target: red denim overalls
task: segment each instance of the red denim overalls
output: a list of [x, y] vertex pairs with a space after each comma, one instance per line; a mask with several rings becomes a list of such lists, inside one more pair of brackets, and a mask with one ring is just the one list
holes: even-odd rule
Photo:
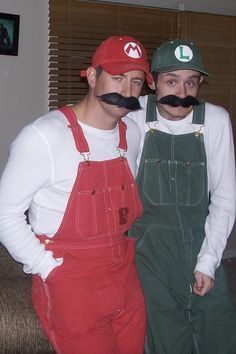
[[[43, 327], [57, 353], [68, 354], [143, 354], [146, 320], [144, 302], [134, 262], [134, 240], [126, 238], [125, 233], [142, 213], [142, 208], [135, 183], [126, 159], [122, 157], [105, 161], [87, 161], [89, 149], [85, 137], [73, 111], [68, 106], [61, 109], [69, 121], [78, 151], [84, 156], [85, 161], [79, 164], [77, 176], [59, 229], [52, 239], [44, 235], [38, 236], [45, 245], [45, 249], [53, 251], [54, 257], [63, 257], [64, 261], [62, 265], [54, 269], [44, 282], [39, 276], [33, 276], [33, 302]], [[119, 124], [120, 139], [119, 150], [121, 155], [127, 149], [126, 136], [126, 125], [122, 120]]]

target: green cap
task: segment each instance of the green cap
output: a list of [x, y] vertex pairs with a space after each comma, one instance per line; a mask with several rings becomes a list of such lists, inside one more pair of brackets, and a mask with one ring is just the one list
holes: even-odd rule
[[209, 74], [204, 70], [203, 66], [200, 52], [198, 48], [191, 42], [186, 40], [176, 39], [164, 43], [157, 49], [153, 56], [151, 66], [151, 73], [158, 72], [166, 72], [178, 70], [195, 70], [205, 75], [209, 76]]

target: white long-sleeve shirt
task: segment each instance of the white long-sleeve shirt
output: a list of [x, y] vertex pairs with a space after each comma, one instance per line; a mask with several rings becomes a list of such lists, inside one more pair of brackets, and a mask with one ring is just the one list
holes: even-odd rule
[[[71, 131], [68, 127], [68, 122], [60, 111], [53, 111], [35, 121], [23, 129], [12, 144], [8, 161], [0, 181], [0, 241], [17, 261], [23, 263], [25, 273], [39, 274], [44, 280], [52, 269], [61, 264], [62, 259], [54, 259], [51, 251], [46, 251], [44, 247], [35, 236], [35, 234], [45, 234], [53, 238], [61, 223], [71, 190], [76, 177], [78, 165], [83, 159], [79, 152], [77, 151]], [[119, 131], [118, 126], [112, 130], [102, 130], [80, 123], [89, 146], [91, 154], [89, 159], [97, 161], [113, 159], [119, 156], [117, 148], [119, 141]], [[141, 136], [139, 129], [132, 120], [126, 120], [128, 149], [126, 156], [133, 174], [135, 175], [136, 162]], [[29, 208], [29, 226], [26, 222], [24, 212]]]
[[[228, 112], [223, 108], [206, 102], [205, 115], [205, 122], [203, 127], [201, 127], [201, 131], [204, 135], [204, 139], [207, 159], [208, 185], [209, 192], [211, 193], [211, 202], [209, 206], [209, 213], [206, 219], [205, 226], [205, 238], [200, 251], [195, 269], [195, 271], [199, 271], [214, 278], [215, 270], [219, 266], [222, 256], [224, 250], [235, 220], [236, 202], [235, 167], [234, 148], [230, 118]], [[144, 109], [134, 113], [129, 113], [129, 117], [139, 125], [142, 136], [140, 150], [138, 158], [139, 165], [145, 134], [152, 127], [164, 132], [177, 135], [182, 134], [191, 133], [200, 129], [199, 125], [192, 125], [192, 113], [183, 119], [176, 121], [168, 120], [160, 116], [157, 109], [157, 116], [158, 122], [146, 123], [146, 114], [147, 96], [140, 97], [140, 104]]]

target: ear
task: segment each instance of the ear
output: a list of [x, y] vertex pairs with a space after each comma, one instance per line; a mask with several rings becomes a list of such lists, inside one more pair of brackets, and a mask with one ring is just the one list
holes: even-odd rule
[[96, 83], [97, 77], [96, 69], [92, 67], [88, 67], [90, 68], [87, 68], [86, 73], [87, 77], [87, 81], [90, 87], [93, 88], [94, 88]]
[[203, 82], [204, 78], [204, 76], [202, 75], [200, 76], [199, 85]]
[[151, 90], [155, 90], [156, 89], [155, 85], [155, 81], [153, 79], [152, 84], [148, 84], [148, 85]]

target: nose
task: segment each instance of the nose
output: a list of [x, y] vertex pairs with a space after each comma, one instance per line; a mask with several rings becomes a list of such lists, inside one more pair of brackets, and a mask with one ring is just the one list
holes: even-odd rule
[[178, 87], [176, 94], [178, 96], [182, 98], [186, 97], [187, 96], [187, 92], [186, 87], [184, 84], [180, 84]]
[[123, 95], [125, 97], [131, 97], [132, 95], [132, 84], [128, 82], [127, 82], [123, 85], [121, 95]]

